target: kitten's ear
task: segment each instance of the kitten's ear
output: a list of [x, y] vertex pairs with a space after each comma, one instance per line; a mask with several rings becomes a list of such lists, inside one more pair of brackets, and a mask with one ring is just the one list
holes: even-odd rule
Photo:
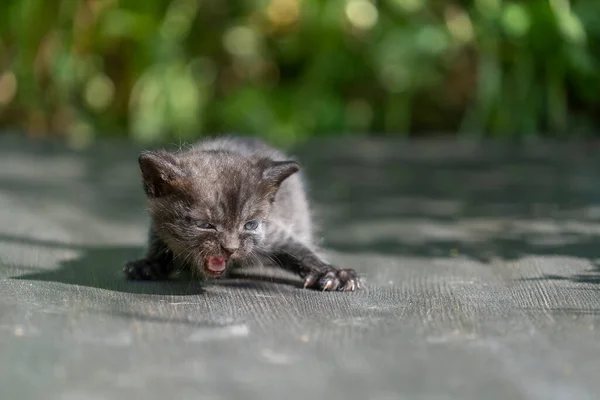
[[270, 161], [263, 161], [263, 170], [262, 179], [269, 196], [273, 196], [277, 191], [282, 182], [290, 176], [299, 171], [300, 167], [298, 163], [294, 161]]
[[173, 155], [165, 151], [143, 151], [138, 158], [139, 167], [142, 173], [144, 189], [148, 197], [153, 198], [161, 197], [168, 194], [173, 191], [175, 187], [180, 183], [184, 177], [184, 173], [181, 168], [177, 165], [177, 161]]
[[299, 171], [300, 167], [298, 163], [294, 161], [271, 161], [266, 166], [263, 172], [263, 180], [273, 185], [278, 186], [286, 179], [293, 174]]

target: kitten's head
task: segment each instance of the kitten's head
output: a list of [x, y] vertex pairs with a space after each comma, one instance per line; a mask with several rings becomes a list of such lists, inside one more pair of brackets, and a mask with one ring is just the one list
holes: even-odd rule
[[177, 259], [188, 262], [195, 270], [216, 278], [224, 273], [229, 260], [251, 257], [259, 251], [265, 235], [265, 223], [276, 194], [284, 180], [299, 170], [299, 165], [292, 161], [274, 161], [264, 158], [249, 158], [218, 151], [186, 153], [143, 152], [138, 158], [143, 179], [144, 189], [149, 201], [149, 210], [157, 234], [170, 248]]

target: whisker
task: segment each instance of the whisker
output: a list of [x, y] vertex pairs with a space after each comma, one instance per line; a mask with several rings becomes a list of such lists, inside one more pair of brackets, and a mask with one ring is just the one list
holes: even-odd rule
[[[274, 265], [278, 265], [280, 264], [277, 260], [270, 252], [266, 251], [261, 251], [260, 254], [261, 255], [269, 259]], [[261, 250], [263, 249], [259, 249], [259, 251]]]
[[190, 251], [194, 246], [195, 248], [195, 244], [191, 244], [176, 255], [173, 259], [175, 263], [179, 257], [184, 256], [183, 260], [180, 260], [179, 265], [175, 264], [179, 273], [185, 267], [186, 263], [189, 258], [193, 253], [194, 252]]

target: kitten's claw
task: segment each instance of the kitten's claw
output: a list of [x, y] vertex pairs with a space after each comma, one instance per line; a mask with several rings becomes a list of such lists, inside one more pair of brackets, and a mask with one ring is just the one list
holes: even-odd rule
[[304, 286], [305, 288], [318, 289], [322, 291], [354, 291], [361, 288], [360, 279], [354, 270], [350, 269], [332, 269], [320, 274], [310, 274], [305, 279]]
[[143, 259], [138, 260], [127, 262], [123, 268], [124, 272], [128, 280], [165, 280], [168, 276], [163, 272], [159, 263]]
[[318, 279], [318, 277], [314, 275], [310, 275], [306, 277], [304, 284], [304, 288], [313, 287], [317, 281]]

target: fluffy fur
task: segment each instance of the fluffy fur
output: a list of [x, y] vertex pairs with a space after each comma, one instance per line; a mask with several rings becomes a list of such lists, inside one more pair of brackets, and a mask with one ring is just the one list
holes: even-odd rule
[[[309, 206], [299, 171], [299, 164], [259, 140], [226, 137], [201, 141], [190, 149], [178, 152], [156, 151], [145, 151], [138, 158], [144, 188], [148, 201], [151, 220], [148, 249], [144, 258], [127, 263], [124, 269], [128, 279], [165, 280], [176, 270], [187, 268], [206, 277], [220, 277], [233, 267], [272, 262], [303, 277], [306, 287], [322, 290], [354, 290], [360, 288], [361, 283], [354, 270], [334, 268], [317, 253], [314, 244]], [[224, 273], [212, 271], [209, 263], [214, 259], [225, 260], [226, 266]]]

